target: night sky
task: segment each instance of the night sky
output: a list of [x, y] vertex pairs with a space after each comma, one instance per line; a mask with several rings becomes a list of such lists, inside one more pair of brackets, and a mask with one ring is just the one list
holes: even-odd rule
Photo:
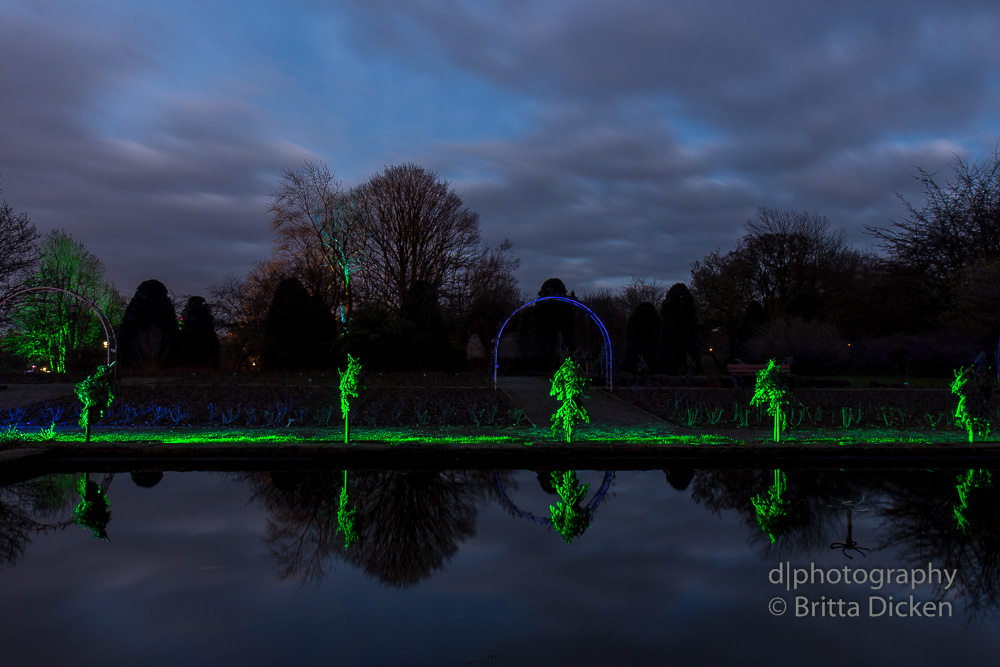
[[350, 187], [389, 165], [411, 161], [438, 172], [481, 217], [482, 236], [493, 245], [508, 237], [522, 260], [521, 289], [532, 294], [547, 277], [557, 276], [579, 295], [602, 286], [619, 287], [633, 274], [669, 283], [689, 280], [689, 264], [715, 249], [730, 250], [756, 206], [777, 206], [822, 213], [858, 247], [871, 244], [863, 225], [883, 225], [906, 212], [894, 191], [920, 203], [915, 167], [947, 175], [954, 158], [991, 158], [1000, 136], [1000, 9], [996, 2], [702, 0], [495, 0], [154, 1], [0, 0], [0, 188], [14, 209], [28, 212], [41, 233], [62, 226], [104, 261], [109, 276], [128, 297], [142, 279], [159, 278], [178, 296], [205, 293], [227, 273], [245, 274], [255, 259], [270, 255], [271, 232], [264, 202], [285, 168], [322, 160]]

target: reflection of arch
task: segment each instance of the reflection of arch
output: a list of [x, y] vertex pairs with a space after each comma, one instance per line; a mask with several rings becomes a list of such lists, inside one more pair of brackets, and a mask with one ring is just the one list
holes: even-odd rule
[[80, 294], [61, 288], [45, 286], [21, 289], [12, 293], [0, 300], [0, 307], [18, 297], [37, 292], [56, 292], [68, 295], [82, 302], [95, 312], [103, 329], [107, 343], [107, 364], [110, 365], [112, 353], [116, 354], [117, 342], [110, 320], [97, 304]]
[[[494, 470], [494, 474], [497, 490], [503, 506], [516, 516], [544, 525], [551, 525], [553, 521], [549, 518], [543, 518], [521, 509], [509, 498], [503, 486], [498, 470]], [[604, 500], [614, 481], [615, 477], [614, 471], [605, 471], [600, 486], [591, 501], [585, 505], [584, 509], [592, 512]]]
[[524, 304], [516, 309], [505, 321], [501, 327], [494, 341], [494, 374], [493, 381], [495, 390], [497, 386], [497, 375], [499, 343], [504, 329], [509, 321], [521, 310], [541, 301], [554, 300], [566, 302], [586, 311], [597, 325], [601, 331], [605, 346], [607, 388], [612, 391], [612, 356], [610, 338], [605, 326], [594, 312], [582, 303], [571, 298], [556, 296], [547, 296], [535, 299]]

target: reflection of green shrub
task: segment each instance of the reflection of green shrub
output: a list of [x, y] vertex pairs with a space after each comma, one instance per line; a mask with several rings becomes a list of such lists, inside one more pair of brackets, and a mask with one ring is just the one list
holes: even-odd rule
[[770, 359], [765, 368], [757, 374], [754, 394], [751, 400], [751, 405], [766, 405], [768, 415], [773, 416], [773, 442], [780, 442], [782, 428], [787, 422], [785, 407], [788, 401], [784, 380], [781, 376], [780, 368], [774, 359]]
[[344, 537], [345, 543], [345, 549], [350, 548], [359, 538], [356, 526], [356, 517], [357, 511], [356, 507], [351, 507], [349, 503], [348, 486], [348, 471], [344, 470], [344, 480], [340, 494], [339, 501], [338, 511], [337, 515], [339, 528]]
[[581, 485], [574, 471], [551, 472], [552, 483], [561, 500], [550, 508], [553, 525], [567, 543], [571, 542], [574, 538], [583, 534], [589, 524], [589, 512], [585, 509], [580, 507], [580, 503], [586, 495], [590, 484]]
[[960, 368], [954, 372], [955, 376], [950, 388], [952, 393], [960, 396], [955, 411], [955, 423], [968, 432], [968, 438], [970, 443], [974, 441], [974, 436], [978, 435], [982, 438], [988, 437], [991, 427], [989, 419], [985, 416], [986, 412], [985, 408], [988, 400], [989, 389], [985, 381], [977, 375], [972, 368]]
[[579, 367], [573, 362], [571, 358], [567, 358], [558, 370], [553, 378], [550, 396], [554, 396], [563, 403], [552, 418], [553, 424], [551, 428], [554, 437], [558, 437], [561, 430], [567, 443], [571, 442], [572, 431], [575, 425], [581, 421], [589, 423], [589, 417], [579, 401], [583, 394], [584, 385], [587, 380], [580, 373]]
[[789, 506], [787, 501], [782, 496], [787, 486], [787, 478], [781, 470], [775, 470], [773, 483], [766, 493], [750, 498], [756, 513], [758, 522], [762, 530], [767, 533], [772, 543], [776, 542], [778, 537], [787, 518]]
[[90, 480], [89, 475], [86, 475], [79, 480], [78, 487], [81, 498], [80, 502], [74, 511], [73, 521], [78, 524], [91, 529], [95, 538], [108, 540], [106, 528], [111, 516], [109, 502], [103, 491], [97, 483]]
[[976, 489], [985, 489], [993, 485], [991, 474], [988, 470], [978, 469], [970, 469], [964, 474], [958, 476], [957, 490], [960, 503], [953, 508], [958, 528], [964, 532], [968, 529], [970, 524], [967, 515], [970, 505], [970, 500]]

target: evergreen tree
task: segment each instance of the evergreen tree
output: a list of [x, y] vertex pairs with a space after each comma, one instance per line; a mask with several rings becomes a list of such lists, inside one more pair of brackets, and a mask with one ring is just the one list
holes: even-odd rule
[[164, 283], [152, 278], [141, 283], [126, 307], [119, 334], [119, 357], [125, 367], [134, 370], [153, 370], [165, 367], [172, 363], [178, 351], [178, 324], [174, 307]]
[[278, 285], [264, 321], [264, 341], [262, 353], [262, 365], [265, 370], [301, 370], [329, 366], [331, 356], [331, 346], [336, 335], [336, 323], [334, 317], [323, 305], [321, 300], [309, 293], [297, 278], [288, 278], [281, 281]]
[[626, 342], [624, 366], [628, 370], [643, 373], [652, 372], [657, 365], [657, 341], [660, 331], [660, 318], [653, 303], [641, 302], [630, 316], [626, 325]]
[[186, 366], [201, 368], [218, 368], [220, 357], [220, 345], [215, 329], [215, 322], [211, 308], [202, 296], [191, 296], [187, 301], [181, 315], [179, 336], [180, 360]]
[[660, 369], [665, 373], [673, 375], [688, 373], [688, 361], [690, 358], [696, 372], [701, 372], [701, 357], [698, 341], [698, 321], [696, 305], [692, 294], [684, 283], [676, 283], [669, 288], [660, 308], [660, 327], [658, 347]]

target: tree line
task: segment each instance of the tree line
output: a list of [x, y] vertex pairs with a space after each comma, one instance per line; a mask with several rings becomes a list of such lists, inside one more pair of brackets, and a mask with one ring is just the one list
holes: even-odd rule
[[[520, 263], [507, 240], [492, 249], [481, 240], [478, 215], [436, 173], [414, 164], [390, 166], [354, 188], [344, 188], [325, 164], [307, 162], [284, 173], [266, 201], [274, 235], [272, 256], [257, 261], [245, 276], [228, 275], [204, 297], [189, 297], [181, 309], [159, 281], [145, 281], [128, 302], [105, 277], [103, 263], [62, 229], [40, 237], [28, 217], [3, 202], [0, 212], [0, 297], [26, 285], [50, 285], [78, 292], [100, 306], [117, 326], [121, 364], [138, 371], [184, 366], [235, 370], [299, 370], [340, 366], [349, 349], [373, 370], [463, 369], [474, 338], [487, 354], [501, 322], [530, 297], [519, 292], [516, 273]], [[744, 224], [744, 233], [731, 250], [718, 249], [691, 264], [691, 282], [669, 286], [636, 277], [617, 293], [606, 289], [577, 296], [556, 278], [546, 281], [536, 294], [570, 296], [588, 306], [609, 327], [617, 366], [629, 372], [688, 374], [738, 361], [792, 358], [799, 373], [827, 373], [848, 370], [943, 373], [998, 345], [1000, 323], [1000, 155], [978, 163], [957, 158], [948, 179], [918, 170], [925, 200], [919, 205], [904, 200], [905, 216], [868, 230], [876, 250], [853, 248], [824, 215], [763, 206]], [[94, 317], [59, 294], [44, 294], [4, 313], [4, 363], [44, 363], [54, 371], [89, 365], [100, 352], [101, 333]], [[562, 302], [543, 302], [526, 311], [510, 329], [509, 367], [543, 371], [570, 354], [589, 364], [600, 364], [604, 343], [585, 313]]]

